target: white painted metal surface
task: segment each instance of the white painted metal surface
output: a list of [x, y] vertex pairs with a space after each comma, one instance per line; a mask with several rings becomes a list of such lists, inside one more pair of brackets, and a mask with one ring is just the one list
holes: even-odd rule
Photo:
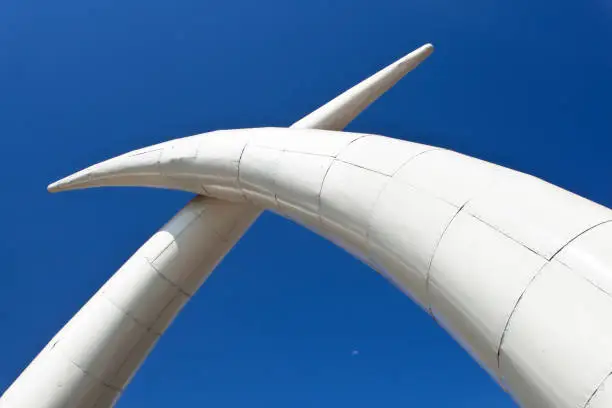
[[[168, 324], [215, 266], [258, 216], [262, 209], [247, 202], [239, 204], [213, 199], [196, 198], [145, 244], [51, 341], [0, 399], [0, 407], [107, 407], [112, 406]], [[315, 133], [311, 139], [292, 139], [296, 146], [287, 145], [283, 157], [273, 148], [283, 141], [274, 140], [275, 136], [260, 138], [261, 146], [253, 145], [245, 157], [244, 144], [220, 137], [211, 139], [212, 149], [195, 151], [191, 140], [165, 148], [161, 146], [142, 149], [130, 154], [130, 162], [122, 171], [129, 173], [136, 168], [151, 186], [162, 186], [168, 182], [179, 188], [225, 199], [239, 201], [249, 196], [258, 197], [282, 208], [293, 208], [298, 211], [296, 204], [312, 202], [318, 209], [320, 186], [331, 161], [325, 154], [335, 156], [355, 137], [321, 145], [318, 139], [321, 135]], [[296, 123], [293, 127], [341, 130], [364, 109], [432, 53], [433, 47], [427, 44], [357, 85]], [[285, 188], [287, 200], [277, 200], [265, 184], [266, 177], [260, 170], [281, 168], [275, 188]], [[237, 190], [239, 164], [247, 168], [250, 162], [252, 167], [243, 183], [254, 186], [247, 191]], [[302, 160], [310, 178], [295, 172], [292, 162]], [[306, 187], [302, 193], [293, 190], [294, 177], [303, 177]], [[212, 164], [213, 174], [197, 173], [202, 161]], [[320, 155], [321, 160], [312, 160], [304, 155]], [[167, 164], [158, 174], [160, 160]], [[251, 154], [260, 147], [260, 154]]]
[[[156, 327], [160, 306], [178, 294], [192, 294], [216, 262], [258, 214], [258, 207], [269, 209], [313, 229], [377, 269], [425, 309], [524, 407], [598, 408], [610, 406], [612, 391], [612, 211], [536, 178], [451, 151], [380, 136], [312, 129], [339, 129], [432, 50], [424, 46], [405, 62], [394, 64], [287, 129], [272, 128], [219, 131], [171, 141], [126, 154], [91, 167], [48, 186], [50, 192], [102, 186], [136, 185], [180, 189], [213, 198], [195, 201], [225, 215], [205, 222], [203, 252], [189, 233], [168, 239], [167, 232], [151, 239], [52, 341], [1, 400], [1, 406], [108, 406], [155, 341], [146, 339], [164, 331]], [[33, 384], [43, 392], [51, 392], [58, 403], [37, 405], [22, 404]], [[232, 232], [221, 248], [208, 230]], [[205, 272], [191, 273], [196, 264], [195, 254], [204, 257]], [[58, 379], [69, 385], [73, 397], [56, 387]], [[162, 273], [172, 285], [166, 285], [152, 270]], [[74, 327], [90, 329], [84, 337]], [[182, 215], [173, 220], [181, 231]], [[94, 317], [93, 322], [83, 320], [83, 316]], [[120, 361], [130, 361], [122, 370]], [[171, 314], [180, 309], [180, 300]]]
[[508, 388], [522, 391], [516, 398], [525, 406], [583, 407], [601, 383], [611, 373], [612, 351], [612, 298], [582, 277], [579, 271], [574, 271], [554, 260], [547, 264], [529, 286], [510, 319], [500, 352], [500, 368], [504, 375]]
[[191, 296], [208, 276], [220, 260], [242, 235], [260, 211], [257, 207], [241, 204], [230, 204], [213, 198], [197, 197], [147, 241], [88, 302], [50, 342], [5, 393], [0, 401], [0, 407], [106, 407], [111, 406], [161, 335]]
[[[177, 148], [192, 159], [189, 169], [179, 169], [161, 155], [154, 171], [149, 164], [142, 171], [131, 153], [105, 162], [50, 185], [52, 191], [112, 185], [148, 185], [156, 173], [155, 186], [184, 189], [205, 195], [211, 186], [229, 191], [237, 202], [247, 202], [270, 209], [311, 227], [385, 274], [434, 316], [519, 403], [527, 407], [581, 407], [606, 395], [596, 391], [612, 371], [612, 299], [609, 292], [612, 211], [531, 176], [442, 149], [377, 136], [315, 130], [265, 128], [215, 132], [169, 142], [155, 147], [164, 151]], [[232, 175], [217, 176], [226, 165], [221, 157], [212, 163], [200, 157], [200, 152], [213, 151], [221, 139], [225, 145], [235, 144], [231, 151], [245, 150]], [[234, 161], [236, 157], [228, 155], [225, 161]]]
[[362, 111], [390, 88], [407, 73], [415, 68], [433, 52], [432, 44], [426, 44], [380, 71], [354, 87], [350, 89], [294, 124], [292, 128], [307, 129], [338, 130], [343, 129]]

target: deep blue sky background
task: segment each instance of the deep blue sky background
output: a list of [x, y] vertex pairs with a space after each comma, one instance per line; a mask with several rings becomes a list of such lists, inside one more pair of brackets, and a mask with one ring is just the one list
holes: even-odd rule
[[[44, 190], [48, 183], [107, 157], [165, 140], [222, 128], [286, 126], [390, 62], [428, 41], [437, 46], [433, 56], [350, 125], [349, 130], [381, 134], [446, 147], [536, 175], [602, 204], [612, 206], [611, 172], [612, 124], [612, 0], [560, 1], [350, 0], [260, 1], [4, 0], [0, 4], [0, 132], [3, 150], [0, 172], [3, 176], [0, 307], [0, 390], [4, 390], [52, 336], [100, 286], [152, 233], [189, 200], [189, 194], [141, 189], [101, 189], [50, 195]], [[127, 390], [118, 407], [206, 406], [211, 407], [366, 407], [395, 406], [512, 407], [512, 401], [432, 320], [377, 274], [326, 241], [272, 214], [265, 214], [234, 249], [175, 322]]]

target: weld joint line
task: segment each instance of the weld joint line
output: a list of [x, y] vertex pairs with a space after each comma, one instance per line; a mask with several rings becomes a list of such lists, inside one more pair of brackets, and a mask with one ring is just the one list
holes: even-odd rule
[[[204, 264], [208, 261], [208, 259], [204, 259], [194, 267], [187, 275], [188, 279], [189, 278], [197, 271], [201, 269]], [[180, 289], [182, 293], [186, 295], [190, 299], [195, 293], [199, 287], [198, 286], [194, 292], [190, 294], [183, 289], [182, 288]], [[208, 276], [204, 277], [205, 281], [210, 274], [211, 274], [214, 269], [214, 267], [208, 272]], [[222, 244], [231, 243], [228, 241], [221, 241]], [[220, 260], [217, 260], [217, 262], [215, 265], [219, 263]], [[225, 255], [225, 254], [221, 256], [222, 259]], [[217, 248], [219, 247], [214, 247]], [[226, 253], [227, 255], [227, 250]]]
[[498, 227], [495, 226], [486, 221], [474, 214], [468, 211], [467, 213], [475, 219], [481, 222], [489, 227], [494, 230], [498, 232], [512, 241], [518, 244], [536, 255], [544, 260], [549, 261], [547, 257], [541, 254], [524, 243], [516, 239]]
[[565, 244], [552, 255], [549, 260], [553, 259], [564, 249], [583, 235], [596, 228], [607, 223], [612, 222], [612, 220], [606, 220], [601, 222], [600, 222], [586, 229], [578, 234], [572, 238]]
[[[182, 293], [183, 292], [179, 292], [174, 296], [170, 300], [161, 310], [155, 318], [154, 322], [153, 322], [149, 331], [151, 333], [159, 337], [162, 335], [164, 330], [160, 331], [156, 330], [154, 330], [154, 328], [160, 320], [166, 311], [175, 300], [175, 299], [179, 298]], [[186, 298], [185, 303], [189, 301], [189, 298]], [[174, 313], [175, 318], [177, 313]], [[180, 308], [182, 306], [179, 306], [179, 310]]]
[[254, 145], [253, 147], [261, 149], [272, 150], [279, 151], [283, 153], [289, 153], [306, 155], [327, 158], [332, 158], [336, 156], [332, 154], [319, 153], [302, 151], [289, 148], [285, 147], [278, 147], [266, 146]]
[[[134, 344], [130, 349], [121, 363], [117, 367], [117, 369], [109, 376], [116, 380], [116, 376], [121, 372], [121, 370], [128, 362], [133, 355], [136, 349], [141, 343], [143, 340], [147, 341], [146, 332], [145, 332]], [[153, 339], [153, 344], [162, 335], [148, 330], [146, 331], [150, 332], [157, 337]], [[144, 352], [142, 357], [145, 357], [146, 352], [152, 348], [150, 347]], [[108, 384], [109, 387], [117, 388], [119, 387]], [[121, 392], [123, 389], [122, 385], [118, 390]], [[103, 383], [107, 384], [106, 382]]]
[[375, 211], [382, 195], [386, 190], [389, 186], [392, 180], [392, 176], [387, 176], [384, 184], [378, 193], [371, 207], [370, 212], [368, 216], [365, 233], [364, 235], [365, 241], [366, 258], [369, 259], [371, 254], [370, 253], [370, 235]]
[[[501, 370], [500, 359], [502, 346], [512, 318], [520, 303], [529, 288], [537, 278], [541, 275], [543, 270], [550, 262], [546, 261], [537, 271], [525, 287], [521, 293], [510, 313], [504, 327], [500, 340], [498, 347], [497, 354], [497, 360], [498, 370]], [[501, 371], [500, 376], [501, 378]]]
[[334, 162], [338, 162], [341, 163], [358, 168], [371, 172], [387, 177], [391, 178], [391, 175], [389, 175], [380, 171], [373, 169], [354, 163], [343, 160], [338, 158], [334, 158]]
[[426, 153], [443, 150], [444, 149], [432, 147], [430, 148], [420, 152], [413, 156], [408, 159], [398, 167], [398, 168], [391, 176], [393, 177], [398, 173], [407, 165], [416, 158]]
[[149, 331], [149, 327], [134, 316], [131, 313], [124, 309], [113, 301], [112, 299], [107, 296], [107, 292], [101, 292], [100, 295], [103, 298], [119, 311], [132, 320], [139, 326], [143, 328], [145, 331]]
[[205, 196], [210, 197], [214, 197], [207, 189], [204, 185], [203, 183], [201, 184], [200, 185], [200, 186]]
[[122, 391], [122, 388], [113, 385], [106, 382], [106, 381], [90, 372], [79, 365], [79, 364], [72, 360], [72, 358], [61, 350], [61, 348], [57, 348], [56, 351], [62, 356], [66, 359], [74, 366], [84, 374], [85, 376], [90, 377], [103, 386], [115, 391], [120, 392]]
[[337, 154], [330, 156], [337, 159], [350, 145], [359, 140], [367, 136], [366, 134], [361, 134], [354, 139], [345, 144], [343, 147], [341, 147]]
[[425, 282], [425, 291], [427, 298], [427, 311], [432, 318], [437, 321], [433, 313], [432, 308], [432, 303], [430, 299], [431, 297], [429, 291], [430, 291], [431, 269], [434, 259], [440, 244], [443, 238], [453, 222], [464, 208], [467, 204], [467, 202], [457, 209], [457, 210], [445, 227], [440, 237], [436, 243], [431, 257], [428, 265]]
[[[153, 263], [156, 260], [174, 243], [178, 244], [177, 239], [182, 235], [198, 221], [203, 217], [206, 212], [206, 209], [204, 209], [198, 213], [196, 217], [189, 222], [173, 239], [164, 249], [157, 254], [153, 260], [151, 260], [146, 257], [143, 258], [151, 268], [157, 272], [160, 276], [172, 286], [189, 298], [191, 298], [193, 295], [184, 290], [179, 284], [172, 281], [159, 270]], [[216, 229], [211, 227], [210, 230], [218, 238], [220, 243], [228, 243], [231, 241], [227, 238], [222, 236]], [[186, 275], [190, 276], [207, 261], [203, 260]]]
[[335, 161], [335, 157], [329, 164], [329, 165], [326, 170], [322, 179], [320, 188], [317, 197], [317, 217], [322, 228], [324, 225], [322, 213], [322, 193], [325, 181]]
[[318, 216], [321, 226], [323, 226], [323, 218], [321, 214], [321, 198], [324, 185], [329, 172], [340, 154], [346, 150], [350, 145], [358, 140], [362, 139], [366, 135], [362, 135], [357, 137], [349, 142], [343, 147], [342, 147], [336, 155], [331, 156], [332, 160], [327, 168], [322, 180], [318, 195]]
[[599, 391], [608, 378], [610, 378], [612, 376], [612, 372], [611, 372], [604, 377], [604, 378], [595, 389], [588, 399], [583, 407], [584, 408], [588, 408], [592, 400], [596, 395]]
[[181, 287], [176, 283], [171, 280], [158, 270], [149, 260], [145, 258], [146, 262], [148, 263], [150, 267], [160, 275], [162, 279], [169, 283], [171, 286], [175, 288], [186, 296], [190, 298], [192, 296], [189, 294]]
[[247, 139], [238, 159], [238, 167], [237, 172], [236, 183], [238, 190], [246, 202], [252, 202], [247, 197], [242, 187], [240, 179], [241, 165], [243, 156], [248, 146], [250, 145], [251, 139]]
[[[192, 225], [200, 220], [201, 220], [207, 211], [207, 208], [202, 208], [193, 219], [189, 221], [181, 231], [173, 237], [172, 241], [167, 245], [151, 260], [143, 256], [153, 267], [152, 263], [156, 260], [174, 243], [178, 244], [178, 239], [189, 229], [194, 226]], [[228, 238], [224, 237], [221, 233], [211, 226], [210, 229], [222, 242], [228, 242]]]
[[338, 156], [347, 149], [350, 145], [358, 140], [362, 139], [366, 135], [360, 135], [346, 144], [344, 147], [342, 147], [336, 155], [332, 156], [332, 159], [324, 174], [319, 191], [317, 197], [317, 217], [319, 221], [320, 227], [323, 230], [327, 229], [325, 227], [324, 218], [322, 215], [322, 198], [321, 200], [324, 185], [327, 177]]
[[278, 152], [278, 156], [275, 158], [273, 166], [274, 166], [273, 170], [269, 176], [271, 183], [270, 189], [269, 193], [273, 196], [274, 208], [280, 211], [280, 206], [276, 192], [277, 191], [276, 186], [276, 177], [277, 177], [281, 161], [284, 154], [288, 151], [284, 148], [279, 149], [277, 148], [268, 148], [277, 152]]
[[[160, 251], [153, 257], [150, 261], [149, 258], [144, 256], [142, 257], [145, 259], [152, 265], [152, 262], [155, 262], [173, 243], [177, 243], [177, 239], [195, 222], [201, 218], [205, 211], [205, 209], [200, 210], [194, 218], [189, 221], [185, 227], [181, 229], [179, 233], [175, 235], [172, 235], [172, 240]], [[164, 227], [163, 227], [157, 232], [164, 231]]]
[[[112, 377], [116, 376], [127, 363], [134, 353], [135, 350], [142, 341], [147, 339], [146, 337], [146, 333], [150, 333], [157, 337], [153, 339], [152, 344], [156, 342], [163, 333], [154, 329], [155, 326], [159, 321], [166, 310], [180, 294], [177, 294], [165, 305], [157, 315], [154, 320], [150, 327], [142, 326], [146, 329], [144, 334], [139, 339], [130, 349], [126, 355], [124, 359], [118, 366], [117, 370], [111, 374]], [[102, 382], [103, 384], [116, 391], [120, 393], [123, 391], [123, 387], [119, 388], [103, 381]], [[186, 294], [182, 289], [178, 288], [181, 293]], [[151, 346], [147, 349], [147, 350], [151, 350]], [[189, 298], [188, 296], [187, 300], [188, 302]]]

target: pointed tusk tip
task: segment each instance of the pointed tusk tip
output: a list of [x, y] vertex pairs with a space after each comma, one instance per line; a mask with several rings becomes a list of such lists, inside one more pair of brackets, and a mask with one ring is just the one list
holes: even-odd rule
[[419, 48], [419, 50], [424, 53], [428, 56], [434, 51], [434, 47], [433, 44], [429, 43], [426, 44]]
[[56, 181], [52, 183], [47, 186], [47, 191], [51, 193], [54, 193], [72, 189], [73, 185], [75, 184], [70, 176]]
[[47, 191], [51, 193], [53, 193], [61, 191], [61, 186], [59, 182], [60, 181], [57, 181], [52, 183], [47, 186]]

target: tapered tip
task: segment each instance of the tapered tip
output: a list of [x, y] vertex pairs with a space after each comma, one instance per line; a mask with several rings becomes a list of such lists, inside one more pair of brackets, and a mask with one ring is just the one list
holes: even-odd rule
[[422, 62], [431, 55], [434, 50], [434, 46], [430, 43], [427, 43], [408, 54], [404, 57], [398, 61], [399, 63], [406, 62], [413, 64], [416, 66]]
[[58, 181], [57, 181], [48, 185], [47, 188], [48, 192], [52, 193], [57, 192], [61, 190], [60, 182]]
[[[295, 128], [334, 130], [341, 130], [369, 105], [389, 89], [407, 73], [414, 69], [430, 55], [434, 49], [433, 44], [427, 43], [355, 86], [291, 126]], [[83, 188], [106, 185], [139, 185], [140, 180], [134, 180], [133, 177], [152, 174], [154, 179], [161, 177], [158, 173], [156, 166], [159, 160], [160, 148], [166, 143], [161, 143], [157, 149], [147, 148], [149, 152], [140, 150], [98, 164], [57, 181], [48, 185], [47, 190], [52, 193]], [[149, 184], [160, 185], [157, 181], [149, 179]], [[124, 175], [120, 183], [117, 176]]]
[[432, 44], [428, 43], [411, 52], [345, 92], [298, 121], [290, 127], [294, 128], [332, 130], [342, 130], [357, 116], [379, 97], [392, 87], [405, 75], [416, 67], [432, 54], [434, 48]]
[[63, 178], [48, 185], [47, 188], [48, 192], [53, 193], [72, 189], [86, 181], [88, 175], [81, 171], [67, 177]]

